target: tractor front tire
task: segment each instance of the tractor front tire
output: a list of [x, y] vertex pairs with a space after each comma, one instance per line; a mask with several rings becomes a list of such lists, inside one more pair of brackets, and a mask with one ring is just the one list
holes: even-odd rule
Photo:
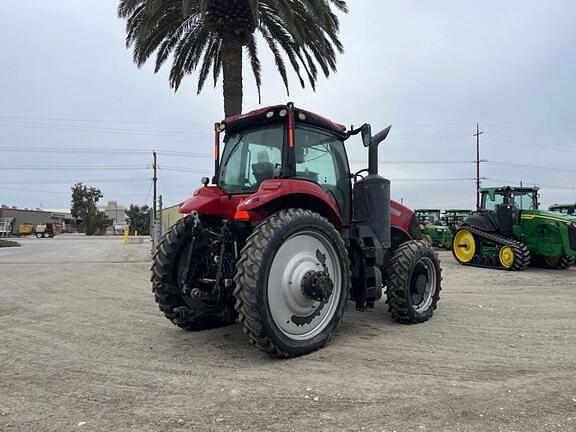
[[321, 348], [331, 340], [340, 326], [350, 293], [350, 266], [346, 249], [340, 234], [328, 220], [316, 213], [302, 209], [289, 209], [273, 214], [254, 229], [241, 253], [237, 266], [235, 296], [239, 320], [250, 341], [263, 351], [274, 357], [292, 357], [307, 354]]
[[189, 331], [198, 331], [225, 326], [233, 323], [237, 316], [230, 305], [228, 312], [211, 305], [200, 299], [174, 293], [169, 287], [182, 287], [182, 276], [184, 269], [186, 252], [191, 246], [191, 237], [193, 221], [192, 216], [187, 216], [181, 220], [168, 231], [160, 241], [153, 259], [152, 272], [152, 290], [155, 296], [155, 300], [163, 314], [175, 325]]
[[390, 274], [388, 279], [387, 294], [387, 303], [393, 320], [405, 324], [412, 324], [424, 322], [431, 318], [439, 300], [442, 279], [440, 263], [436, 251], [430, 246], [421, 241], [409, 241], [402, 244], [395, 252], [392, 261]]
[[536, 266], [548, 269], [565, 270], [571, 267], [574, 263], [575, 257], [564, 256], [546, 257], [548, 256], [537, 255], [532, 259], [532, 264]]

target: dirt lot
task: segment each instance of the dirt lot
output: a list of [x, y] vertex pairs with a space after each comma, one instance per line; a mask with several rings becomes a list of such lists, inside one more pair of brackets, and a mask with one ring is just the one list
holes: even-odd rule
[[363, 431], [576, 431], [576, 267], [568, 271], [529, 270], [520, 274], [458, 267], [447, 252], [441, 253], [444, 270], [443, 294], [436, 316], [425, 325], [403, 326], [391, 322], [383, 304], [371, 313], [358, 313], [350, 306], [340, 333], [327, 348], [302, 358], [281, 361], [271, 359], [248, 344], [238, 325], [192, 334], [176, 328], [161, 315], [153, 301], [149, 281], [149, 244], [123, 245], [120, 239], [61, 236], [51, 240], [25, 239], [21, 248], [0, 249], [0, 431]]

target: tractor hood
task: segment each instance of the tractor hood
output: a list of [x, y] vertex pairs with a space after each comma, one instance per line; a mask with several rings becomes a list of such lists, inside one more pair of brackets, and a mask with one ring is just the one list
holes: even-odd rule
[[189, 214], [195, 211], [201, 214], [220, 216], [225, 219], [231, 220], [235, 218], [236, 211], [239, 204], [249, 196], [249, 194], [228, 195], [222, 189], [217, 186], [205, 186], [197, 189], [194, 193], [192, 197], [182, 203], [179, 208], [179, 213], [184, 214]]
[[543, 219], [549, 220], [562, 223], [566, 223], [568, 225], [576, 223], [576, 217], [560, 214], [556, 212], [537, 210], [523, 210], [520, 216], [522, 220]]

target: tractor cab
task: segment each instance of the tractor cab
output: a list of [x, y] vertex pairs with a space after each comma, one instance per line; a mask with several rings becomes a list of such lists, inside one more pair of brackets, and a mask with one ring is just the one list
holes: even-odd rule
[[502, 186], [504, 187], [486, 188], [481, 189], [482, 198], [481, 201], [481, 209], [483, 210], [496, 211], [499, 205], [509, 205], [518, 210], [538, 210], [539, 204], [538, 197], [539, 199], [539, 187], [520, 187]]
[[270, 180], [290, 178], [316, 184], [335, 205], [343, 220], [347, 225], [351, 216], [351, 183], [344, 141], [347, 137], [345, 127], [331, 122], [312, 113], [299, 109], [295, 112], [290, 106], [281, 106], [264, 109], [244, 117], [227, 119], [217, 126], [220, 132], [226, 132], [224, 140], [225, 146], [215, 181], [216, 185], [228, 195], [251, 195], [257, 192], [263, 183]]
[[441, 215], [441, 209], [416, 209], [415, 212], [417, 216], [419, 224], [422, 230], [424, 226], [429, 225], [443, 225]]
[[539, 188], [535, 187], [520, 187], [502, 186], [504, 187], [487, 188], [481, 189], [481, 206], [480, 213], [491, 213], [485, 222], [492, 221], [493, 228], [498, 230], [502, 233], [509, 236], [513, 234], [513, 227], [519, 225], [522, 211], [534, 210], [538, 210], [539, 204], [538, 200], [539, 194], [538, 195]]
[[572, 204], [556, 204], [549, 207], [549, 211], [560, 213], [565, 215], [572, 216], [576, 217], [576, 203]]

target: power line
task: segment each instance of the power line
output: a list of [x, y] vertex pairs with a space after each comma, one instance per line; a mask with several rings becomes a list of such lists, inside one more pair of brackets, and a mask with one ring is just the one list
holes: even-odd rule
[[212, 135], [202, 134], [193, 134], [181, 132], [170, 132], [147, 130], [135, 130], [116, 128], [110, 128], [86, 126], [64, 125], [52, 125], [40, 123], [28, 122], [13, 122], [4, 120], [0, 120], [0, 127], [10, 127], [39, 129], [56, 130], [79, 132], [85, 132], [102, 133], [120, 135], [151, 136], [156, 137], [194, 138], [195, 137], [209, 137]]
[[505, 129], [512, 130], [519, 132], [528, 132], [536, 134], [552, 136], [561, 137], [559, 136], [576, 139], [576, 135], [555, 132], [545, 131], [533, 129], [519, 128], [509, 126], [500, 124], [492, 123], [484, 123], [493, 127]]
[[52, 121], [56, 121], [60, 122], [64, 121], [86, 123], [98, 123], [121, 124], [140, 124], [153, 125], [153, 124], [160, 125], [174, 125], [190, 127], [200, 126], [203, 127], [211, 127], [212, 123], [196, 123], [174, 122], [143, 121], [141, 120], [137, 121], [129, 120], [112, 120], [90, 119], [67, 118], [59, 117], [24, 116], [12, 116], [0, 115], [0, 119], [11, 120], [29, 120]]
[[489, 161], [485, 161], [487, 164], [504, 166], [521, 168], [530, 169], [535, 169], [551, 171], [561, 171], [576, 172], [576, 168], [564, 168], [555, 166], [555, 167], [524, 164], [509, 162]]
[[508, 141], [514, 144], [522, 144], [522, 146], [537, 147], [541, 149], [544, 147], [548, 150], [552, 150], [572, 152], [576, 151], [576, 148], [563, 145], [556, 143], [547, 142], [530, 139], [503, 134], [494, 133], [490, 132], [491, 133], [487, 133], [487, 137], [496, 137], [500, 141]]
[[466, 181], [474, 181], [477, 179], [473, 178], [404, 178], [402, 179], [390, 179], [392, 183], [393, 182], [445, 182]]
[[[36, 184], [40, 183], [45, 184], [70, 184], [75, 183], [75, 181], [67, 180], [38, 180], [34, 181], [28, 180], [16, 180], [8, 179], [6, 180], [0, 180], [0, 184], [12, 184], [10, 185], [19, 184], [25, 185], [30, 184]], [[81, 179], [82, 182], [87, 183], [127, 183], [146, 182], [150, 180], [149, 178], [145, 178], [137, 179], [132, 178], [128, 179]]]
[[[67, 147], [44, 147], [22, 146], [0, 146], [0, 150], [8, 152], [38, 152], [61, 153], [99, 153], [122, 154], [149, 154], [153, 149], [123, 149], [105, 148]], [[213, 156], [209, 153], [205, 153], [173, 150], [162, 150], [156, 152], [168, 156], [177, 156], [210, 158]]]
[[514, 180], [506, 179], [490, 178], [490, 180], [497, 182], [501, 182], [508, 185], [518, 184], [522, 182], [524, 185], [529, 184], [536, 186], [553, 189], [572, 190], [574, 189], [574, 186], [552, 185], [548, 184], [544, 184], [540, 182], [529, 181], [523, 180], [517, 180], [519, 179]]
[[50, 165], [30, 166], [6, 165], [0, 165], [0, 169], [5, 170], [70, 170], [75, 171], [82, 170], [144, 170], [151, 169], [146, 165], [107, 166], [99, 166], [91, 165], [87, 166], [73, 165], [64, 166]]
[[[26, 189], [27, 192], [46, 193], [56, 194], [67, 195], [71, 195], [71, 192], [55, 191], [42, 190], [32, 189]], [[145, 194], [132, 193], [126, 194], [116, 194], [115, 192], [114, 196], [145, 196]], [[7, 190], [22, 191], [22, 189], [20, 188], [11, 188], [2, 186], [1, 185], [0, 190]]]
[[[379, 164], [386, 165], [391, 165], [398, 164], [396, 165], [407, 164], [467, 164], [474, 163], [474, 161], [456, 160], [401, 160], [397, 161], [379, 161]], [[351, 160], [350, 163], [359, 164], [365, 164], [365, 161], [357, 160]]]

